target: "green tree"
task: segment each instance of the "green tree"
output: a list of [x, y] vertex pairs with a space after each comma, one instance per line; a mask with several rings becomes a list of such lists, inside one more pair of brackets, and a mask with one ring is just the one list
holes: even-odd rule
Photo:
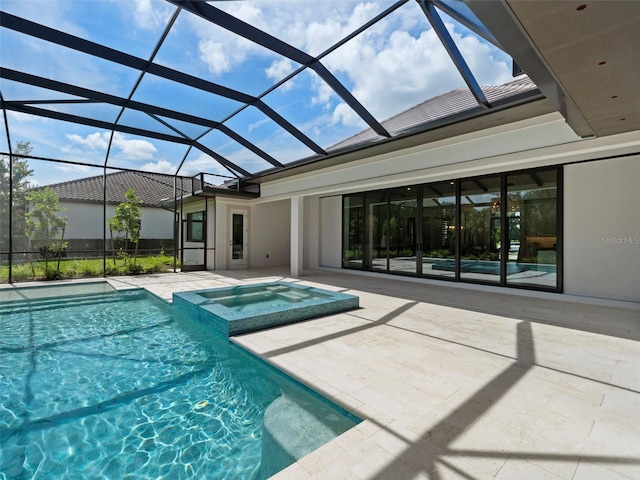
[[[45, 274], [47, 278], [60, 278], [60, 262], [63, 250], [67, 247], [67, 242], [64, 242], [64, 234], [68, 217], [58, 217], [58, 214], [66, 209], [58, 206], [59, 197], [47, 186], [44, 190], [40, 189], [31, 190], [25, 195], [29, 210], [26, 214], [26, 232], [32, 242], [32, 247], [39, 248], [45, 253]], [[55, 272], [50, 271], [48, 265], [49, 253], [57, 252], [57, 264]]]
[[10, 184], [9, 177], [11, 158], [7, 155], [0, 156], [0, 251], [8, 251], [9, 237], [12, 227], [9, 223], [9, 210], [13, 210], [13, 224], [14, 250], [26, 250], [25, 220], [26, 202], [25, 196], [30, 184], [28, 179], [33, 173], [26, 159], [20, 157], [29, 155], [33, 149], [29, 141], [19, 141], [13, 150], [12, 180], [13, 194], [12, 202], [10, 205]]
[[111, 234], [112, 246], [112, 250], [114, 253], [114, 266], [115, 264], [115, 250], [113, 240], [113, 232], [120, 232], [124, 233], [125, 247], [125, 253], [128, 253], [129, 246], [129, 242], [133, 242], [135, 246], [133, 261], [134, 266], [136, 264], [141, 227], [141, 211], [140, 207], [142, 200], [137, 197], [133, 188], [129, 188], [125, 194], [126, 200], [118, 205], [115, 210], [114, 215], [108, 221]]

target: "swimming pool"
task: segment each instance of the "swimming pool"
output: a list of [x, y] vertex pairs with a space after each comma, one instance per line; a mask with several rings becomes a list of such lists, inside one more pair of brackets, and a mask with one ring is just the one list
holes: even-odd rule
[[[360, 420], [238, 347], [173, 310], [170, 305], [143, 290], [91, 292], [68, 296], [58, 288], [54, 298], [48, 298], [43, 289], [28, 290], [40, 292], [39, 298], [3, 298], [0, 309], [0, 478], [41, 478], [144, 479], [159, 478], [264, 479], [355, 425]], [[294, 419], [303, 419], [299, 433], [306, 431], [303, 445], [298, 439], [294, 450], [278, 443], [281, 436], [296, 437]]]

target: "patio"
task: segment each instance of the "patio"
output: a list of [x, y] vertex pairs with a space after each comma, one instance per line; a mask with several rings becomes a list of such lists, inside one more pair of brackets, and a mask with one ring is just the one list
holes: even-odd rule
[[193, 273], [110, 278], [115, 287], [141, 286], [167, 300], [177, 291], [277, 280], [298, 281], [308, 285], [359, 295], [361, 309], [233, 338], [237, 342], [365, 419], [360, 425], [276, 475], [276, 479], [578, 479], [640, 479], [640, 312], [635, 305], [604, 306], [550, 294], [520, 296], [518, 292], [498, 293], [481, 288], [467, 289], [323, 270], [308, 271], [299, 279], [289, 278], [285, 269]]

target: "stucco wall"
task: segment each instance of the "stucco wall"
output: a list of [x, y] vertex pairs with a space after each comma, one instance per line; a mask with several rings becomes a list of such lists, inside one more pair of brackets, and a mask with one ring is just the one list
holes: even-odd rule
[[288, 200], [256, 204], [251, 207], [250, 216], [249, 239], [250, 248], [249, 253], [249, 266], [253, 268], [288, 265], [290, 261], [290, 204]]
[[[65, 239], [102, 239], [104, 234], [103, 209], [103, 205], [72, 203], [60, 201], [59, 206], [67, 209], [59, 215], [67, 217], [67, 224], [65, 230]], [[107, 218], [112, 217], [114, 208], [108, 205], [107, 210]], [[109, 238], [109, 231], [107, 227], [107, 238]]]
[[[68, 217], [67, 225], [65, 231], [65, 239], [103, 239], [103, 205], [60, 201], [58, 205], [67, 209], [60, 214]], [[164, 209], [141, 207], [142, 223], [141, 238], [148, 239], [173, 239], [173, 213]], [[115, 206], [107, 204], [107, 220], [114, 215]], [[109, 238], [109, 232], [107, 227], [107, 238]]]
[[342, 244], [341, 240], [342, 228], [342, 196], [332, 196], [320, 198], [320, 266], [340, 268], [342, 263]]
[[640, 302], [640, 198], [637, 190], [640, 173], [640, 156], [630, 157], [565, 166], [564, 250], [565, 262], [564, 284], [566, 293], [594, 297]]

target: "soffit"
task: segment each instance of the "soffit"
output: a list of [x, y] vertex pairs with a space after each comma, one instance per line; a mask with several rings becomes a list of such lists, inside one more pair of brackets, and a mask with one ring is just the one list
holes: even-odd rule
[[[603, 136], [640, 130], [640, 36], [640, 2], [623, 0], [595, 1], [465, 0], [482, 21], [499, 22], [487, 26], [506, 49], [525, 70], [547, 97], [553, 101], [575, 131], [582, 136]], [[513, 24], [508, 25], [508, 16]]]

